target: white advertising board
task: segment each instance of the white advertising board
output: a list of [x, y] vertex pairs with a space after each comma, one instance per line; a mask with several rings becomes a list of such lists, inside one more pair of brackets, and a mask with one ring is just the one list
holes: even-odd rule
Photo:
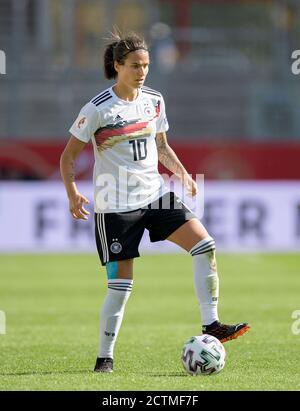
[[[204, 215], [200, 218], [216, 242], [218, 251], [239, 252], [287, 252], [300, 250], [300, 182], [258, 182], [241, 181], [237, 182], [206, 182], [204, 196]], [[76, 221], [71, 218], [68, 209], [68, 203], [63, 184], [59, 182], [0, 182], [0, 252], [96, 252], [94, 236], [94, 222], [92, 212], [87, 221]], [[167, 241], [151, 244], [146, 231], [140, 246], [140, 252], [179, 252], [179, 248]], [[79, 186], [81, 192], [90, 199], [91, 203], [88, 208], [92, 211], [92, 187], [90, 183], [81, 182]], [[203, 201], [203, 193], [199, 201]]]

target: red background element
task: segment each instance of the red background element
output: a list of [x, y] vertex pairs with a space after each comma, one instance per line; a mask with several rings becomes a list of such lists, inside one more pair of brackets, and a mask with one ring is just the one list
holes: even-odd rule
[[[172, 147], [190, 174], [204, 174], [206, 179], [234, 179], [295, 180], [300, 179], [300, 143], [228, 143], [203, 143], [187, 142], [183, 143], [173, 142], [169, 139]], [[66, 142], [45, 141], [41, 142], [33, 141], [9, 141], [1, 140], [0, 145], [0, 175], [4, 178], [19, 178], [23, 175], [39, 179], [60, 179], [59, 168], [59, 159]], [[78, 179], [92, 179], [93, 155], [92, 145], [88, 144], [79, 157], [76, 168]], [[160, 166], [160, 172], [167, 172], [164, 168]]]

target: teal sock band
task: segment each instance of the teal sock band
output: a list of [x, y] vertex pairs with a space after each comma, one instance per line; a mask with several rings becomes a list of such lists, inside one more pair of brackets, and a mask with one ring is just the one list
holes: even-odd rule
[[118, 269], [118, 261], [114, 261], [116, 262], [108, 262], [106, 265], [107, 276], [108, 280], [117, 279]]

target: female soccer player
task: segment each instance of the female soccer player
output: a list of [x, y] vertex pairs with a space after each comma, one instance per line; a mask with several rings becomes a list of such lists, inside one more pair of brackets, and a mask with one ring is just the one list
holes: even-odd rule
[[93, 97], [82, 109], [78, 117], [70, 129], [71, 136], [61, 157], [61, 173], [69, 200], [69, 208], [73, 218], [86, 220], [89, 213], [84, 206], [90, 201], [77, 190], [75, 179], [75, 160], [86, 144], [91, 140], [94, 148], [95, 159], [94, 172], [94, 203], [96, 243], [102, 265], [106, 267], [108, 282], [108, 289], [100, 315], [100, 338], [99, 351], [94, 371], [99, 372], [113, 372], [113, 350], [123, 317], [125, 306], [133, 287], [133, 260], [139, 256], [138, 247], [145, 229], [149, 230], [151, 242], [167, 240], [175, 243], [191, 254], [193, 259], [194, 281], [196, 294], [199, 302], [203, 326], [202, 332], [216, 337], [222, 342], [236, 338], [246, 332], [249, 328], [247, 324], [226, 325], [220, 323], [217, 310], [219, 284], [215, 256], [215, 242], [196, 216], [179, 200], [175, 194], [167, 189], [161, 176], [158, 172], [158, 160], [173, 173], [179, 177], [193, 196], [197, 194], [197, 184], [189, 175], [168, 143], [166, 134], [168, 127], [164, 101], [161, 93], [150, 88], [143, 86], [149, 70], [149, 52], [145, 41], [134, 33], [122, 38], [118, 35], [114, 36], [113, 40], [106, 48], [104, 55], [104, 70], [107, 79], [116, 79], [116, 84]]

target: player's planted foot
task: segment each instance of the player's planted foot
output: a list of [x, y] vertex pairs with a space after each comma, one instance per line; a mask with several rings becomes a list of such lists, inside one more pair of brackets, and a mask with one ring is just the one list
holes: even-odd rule
[[94, 370], [96, 372], [105, 372], [109, 373], [113, 372], [113, 359], [109, 358], [97, 358], [96, 364]]
[[241, 336], [249, 330], [250, 328], [247, 323], [241, 323], [233, 325], [229, 325], [223, 324], [217, 321], [216, 321], [212, 323], [213, 324], [203, 326], [202, 329], [203, 334], [208, 334], [213, 336], [220, 340], [223, 343], [233, 339], [235, 339]]

